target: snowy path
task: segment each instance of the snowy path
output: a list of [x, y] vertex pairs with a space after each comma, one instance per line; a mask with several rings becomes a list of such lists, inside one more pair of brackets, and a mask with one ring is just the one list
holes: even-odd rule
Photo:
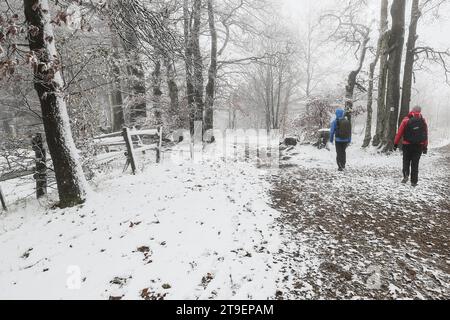
[[450, 298], [450, 147], [433, 151], [431, 156], [425, 157], [422, 162], [422, 180], [418, 188], [414, 189], [409, 185], [400, 185], [401, 175], [399, 171], [401, 160], [399, 155], [392, 157], [377, 156], [373, 157], [351, 147], [348, 172], [338, 173], [333, 162], [334, 152], [306, 150], [295, 156], [276, 174], [272, 176], [272, 206], [283, 213], [279, 221], [284, 241], [278, 259], [283, 266], [283, 274], [279, 281], [278, 298], [283, 299], [352, 299], [364, 298], [389, 299], [393, 298], [408, 299]]
[[272, 229], [278, 213], [267, 205], [265, 197], [266, 183], [258, 170], [250, 165], [217, 163], [200, 165], [185, 163], [181, 165], [156, 166], [136, 176], [108, 176], [98, 181], [96, 192], [83, 207], [64, 210], [52, 210], [45, 204], [39, 205], [33, 202], [13, 208], [6, 216], [0, 216], [0, 299], [253, 299], [266, 299], [274, 296], [279, 269], [273, 260], [274, 253], [278, 251], [278, 230]]

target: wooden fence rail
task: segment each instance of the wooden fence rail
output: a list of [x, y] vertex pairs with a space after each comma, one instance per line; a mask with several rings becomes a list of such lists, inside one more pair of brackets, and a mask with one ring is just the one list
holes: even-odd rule
[[[100, 157], [104, 161], [109, 162], [122, 156], [124, 154], [120, 152], [109, 152], [110, 148], [115, 147], [122, 146], [126, 148], [125, 157], [126, 155], [126, 162], [124, 172], [126, 171], [128, 167], [131, 167], [132, 173], [136, 174], [138, 166], [136, 154], [141, 152], [144, 153], [149, 150], [153, 150], [156, 151], [156, 163], [160, 163], [161, 157], [163, 137], [162, 128], [158, 129], [135, 130], [133, 129], [125, 128], [120, 132], [106, 134], [95, 137], [94, 140], [98, 141], [98, 145], [107, 148], [107, 155]], [[158, 140], [158, 144], [146, 145], [143, 142], [143, 137], [150, 137]], [[112, 154], [110, 157], [106, 156], [110, 153]]]
[[2, 207], [4, 211], [7, 211], [6, 200], [2, 191], [1, 186], [0, 187], [0, 200]]

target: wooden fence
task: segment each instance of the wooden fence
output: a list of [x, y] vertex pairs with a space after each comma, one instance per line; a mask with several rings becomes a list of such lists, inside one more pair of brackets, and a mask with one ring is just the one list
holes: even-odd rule
[[[156, 151], [156, 163], [160, 163], [161, 159], [162, 145], [163, 139], [162, 128], [158, 129], [138, 130], [133, 130], [125, 127], [122, 132], [118, 132], [99, 136], [94, 138], [97, 142], [98, 146], [105, 148], [106, 153], [98, 156], [97, 158], [97, 163], [107, 163], [124, 156], [126, 157], [124, 173], [131, 165], [132, 173], [136, 174], [138, 166], [138, 161], [136, 154], [141, 153], [145, 154], [146, 152], [151, 150]], [[145, 138], [150, 138], [158, 142], [148, 145], [144, 144]], [[125, 153], [122, 151], [112, 151], [118, 147], [122, 147], [126, 149]]]
[[[96, 145], [105, 149], [105, 153], [97, 156], [96, 162], [102, 164], [110, 162], [125, 157], [124, 173], [130, 166], [133, 174], [137, 174], [138, 162], [136, 154], [141, 153], [145, 154], [148, 151], [156, 151], [156, 163], [160, 163], [162, 150], [163, 137], [162, 128], [157, 129], [139, 130], [124, 128], [122, 132], [118, 132], [99, 136], [94, 138]], [[32, 145], [33, 150], [35, 153], [35, 167], [29, 169], [13, 171], [0, 176], [0, 183], [3, 182], [33, 175], [36, 182], [36, 197], [39, 198], [47, 194], [47, 158], [41, 133], [33, 136]], [[3, 210], [7, 210], [6, 200], [0, 185], [0, 200]], [[144, 144], [145, 138], [149, 138], [158, 142], [148, 145]], [[117, 151], [118, 148], [125, 149]]]

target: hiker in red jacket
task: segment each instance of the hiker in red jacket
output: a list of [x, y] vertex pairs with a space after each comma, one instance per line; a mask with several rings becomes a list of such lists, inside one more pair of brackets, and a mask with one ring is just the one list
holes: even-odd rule
[[406, 184], [409, 180], [410, 175], [411, 173], [411, 182], [413, 187], [417, 186], [419, 179], [419, 165], [422, 154], [427, 154], [428, 150], [428, 125], [421, 113], [422, 111], [421, 107], [416, 106], [402, 122], [394, 143], [394, 150], [396, 151], [400, 142], [403, 138], [403, 172], [404, 178], [402, 183]]

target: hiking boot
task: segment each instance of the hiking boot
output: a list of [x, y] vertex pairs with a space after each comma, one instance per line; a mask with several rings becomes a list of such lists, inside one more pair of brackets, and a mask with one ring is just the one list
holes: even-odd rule
[[338, 171], [343, 172], [344, 170], [344, 168], [340, 167], [338, 170]]
[[405, 177], [402, 181], [402, 184], [404, 184], [408, 183], [409, 179], [409, 177]]
[[414, 186], [414, 188], [418, 186], [418, 183], [412, 183], [413, 184], [411, 184], [413, 188]]

